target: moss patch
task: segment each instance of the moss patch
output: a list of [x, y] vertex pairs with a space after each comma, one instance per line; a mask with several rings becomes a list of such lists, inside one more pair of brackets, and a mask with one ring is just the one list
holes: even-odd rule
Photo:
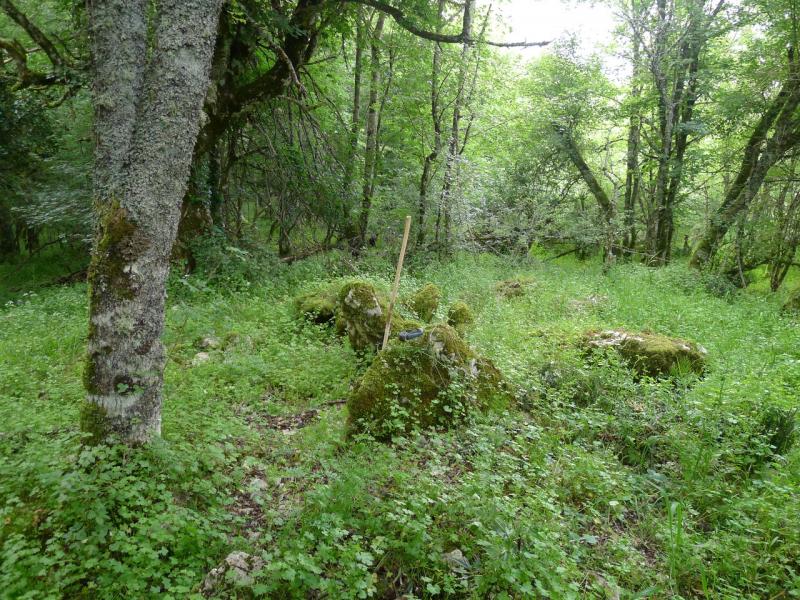
[[81, 431], [88, 434], [85, 442], [90, 445], [96, 445], [102, 441], [105, 440], [110, 430], [108, 419], [108, 414], [106, 409], [93, 402], [88, 401], [84, 401], [80, 413], [80, 423]]
[[330, 284], [321, 287], [316, 290], [304, 293], [297, 296], [294, 300], [294, 308], [298, 315], [306, 319], [319, 324], [331, 323], [335, 320], [337, 312], [338, 298], [341, 286], [338, 284]]
[[108, 207], [102, 216], [102, 236], [99, 240], [90, 265], [88, 279], [93, 285], [100, 285], [120, 299], [131, 299], [135, 292], [130, 272], [126, 268], [135, 257], [133, 237], [137, 229], [136, 225], [131, 221], [126, 210], [117, 201], [113, 201]]
[[[370, 284], [362, 281], [353, 281], [346, 284], [340, 289], [335, 317], [337, 331], [348, 336], [351, 345], [356, 351], [377, 350], [380, 346], [383, 339], [386, 323], [388, 303], [384, 296]], [[395, 338], [399, 332], [418, 328], [422, 325], [416, 320], [405, 318], [395, 310], [392, 320], [392, 332], [391, 337]]]
[[408, 342], [392, 341], [385, 351], [379, 353], [348, 400], [350, 432], [367, 432], [379, 439], [388, 440], [394, 435], [404, 433], [417, 428], [431, 428], [444, 429], [463, 421], [476, 410], [485, 410], [491, 407], [507, 405], [510, 399], [502, 376], [492, 362], [477, 355], [460, 337], [454, 329], [446, 325], [436, 325], [426, 329], [423, 337]]
[[800, 313], [800, 288], [799, 288], [793, 292], [789, 298], [784, 304], [782, 308], [783, 311], [789, 313]]
[[638, 374], [654, 377], [665, 377], [681, 371], [689, 371], [702, 374], [706, 368], [707, 351], [700, 345], [691, 341], [668, 337], [650, 332], [640, 332], [634, 333], [620, 329], [588, 332], [582, 342], [587, 349], [600, 349], [609, 348], [617, 351]]
[[457, 301], [449, 308], [447, 318], [447, 323], [458, 331], [459, 334], [463, 336], [464, 334], [475, 321], [474, 314], [468, 305], [462, 301]]
[[407, 302], [408, 307], [424, 322], [430, 322], [439, 305], [441, 297], [441, 291], [438, 286], [428, 283], [412, 295]]
[[533, 279], [526, 277], [518, 277], [498, 282], [495, 286], [495, 293], [502, 298], [508, 299], [520, 297], [526, 295], [535, 283]]

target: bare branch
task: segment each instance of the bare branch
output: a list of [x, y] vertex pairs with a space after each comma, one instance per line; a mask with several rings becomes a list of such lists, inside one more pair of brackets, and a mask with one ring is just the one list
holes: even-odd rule
[[[465, 43], [473, 45], [480, 41], [472, 38], [463, 31], [458, 34], [446, 34], [426, 30], [419, 27], [412, 22], [401, 9], [379, 0], [343, 0], [343, 1], [371, 7], [387, 14], [401, 27], [418, 37], [441, 43], [451, 43], [458, 44]], [[514, 42], [510, 43], [487, 41], [480, 42], [495, 47], [539, 47], [548, 45], [552, 41], [534, 42]]]

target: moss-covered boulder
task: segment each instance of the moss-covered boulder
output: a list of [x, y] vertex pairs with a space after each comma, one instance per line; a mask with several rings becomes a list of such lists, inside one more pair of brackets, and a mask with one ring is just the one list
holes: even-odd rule
[[672, 338], [650, 332], [631, 332], [620, 329], [589, 332], [584, 339], [584, 344], [589, 349], [614, 349], [639, 375], [655, 377], [669, 376], [677, 371], [690, 371], [700, 374], [704, 372], [706, 366], [707, 352], [705, 348], [694, 342], [676, 338]]
[[441, 292], [437, 285], [428, 283], [412, 295], [408, 300], [406, 304], [423, 322], [430, 322], [439, 305], [441, 297]]
[[498, 282], [495, 286], [495, 292], [499, 297], [507, 299], [516, 298], [526, 295], [533, 286], [534, 284], [534, 280], [527, 277], [517, 277], [515, 278]]
[[800, 313], [800, 287], [794, 291], [785, 303], [782, 308], [783, 312], [790, 313]]
[[341, 286], [338, 284], [330, 284], [321, 287], [315, 290], [298, 295], [294, 300], [294, 307], [297, 314], [310, 321], [320, 324], [332, 323], [335, 319], [337, 311], [339, 290]]
[[472, 311], [468, 305], [462, 301], [456, 301], [448, 310], [447, 323], [456, 330], [462, 337], [474, 322], [474, 316]]
[[423, 337], [407, 342], [393, 340], [386, 349], [378, 354], [348, 399], [350, 432], [367, 432], [379, 439], [388, 440], [394, 435], [404, 433], [416, 428], [434, 428], [443, 429], [460, 422], [476, 411], [507, 404], [511, 397], [500, 373], [490, 360], [478, 356], [450, 326], [440, 324], [426, 328]]
[[386, 320], [386, 306], [373, 286], [367, 282], [356, 281], [344, 284], [339, 293], [339, 313], [352, 347], [357, 350], [364, 350], [378, 347], [382, 341]]
[[[340, 289], [335, 317], [337, 331], [348, 336], [351, 345], [356, 351], [373, 350], [378, 349], [382, 342], [386, 325], [387, 311], [387, 300], [369, 283], [361, 281], [354, 281], [346, 284]], [[419, 328], [421, 323], [404, 317], [395, 310], [392, 320], [392, 338], [396, 337], [400, 332]]]

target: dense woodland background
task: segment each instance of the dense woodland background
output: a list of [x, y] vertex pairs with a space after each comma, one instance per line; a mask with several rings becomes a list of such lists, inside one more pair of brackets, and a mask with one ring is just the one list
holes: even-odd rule
[[[603, 45], [588, 51], [580, 39], [524, 40], [510, 36], [496, 5], [484, 0], [191, 0], [185, 2], [0, 0], [0, 598], [164, 598], [203, 597], [350, 598], [788, 598], [800, 595], [800, 457], [795, 441], [799, 400], [800, 224], [800, 5], [794, 0], [608, 0], [617, 25]], [[375, 430], [353, 433], [354, 398], [388, 355], [356, 344], [343, 290], [367, 289], [384, 312], [406, 214], [413, 222], [397, 314], [401, 325], [426, 321], [424, 342], [449, 321], [465, 354], [502, 372], [505, 405], [454, 418], [454, 426], [391, 431], [388, 444]], [[708, 350], [705, 367], [644, 374], [612, 353], [586, 353], [586, 335], [611, 328], [699, 342]], [[436, 305], [424, 319], [413, 298], [435, 283]], [[472, 401], [473, 388], [452, 384], [446, 393]], [[470, 318], [456, 326], [452, 311], [463, 304]]]

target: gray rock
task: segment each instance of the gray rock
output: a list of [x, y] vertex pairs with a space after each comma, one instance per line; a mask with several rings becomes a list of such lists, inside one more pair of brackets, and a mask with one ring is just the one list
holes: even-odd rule
[[200, 339], [197, 345], [202, 350], [218, 349], [221, 345], [221, 341], [217, 338], [212, 336], [207, 336]]
[[210, 361], [211, 357], [209, 353], [205, 352], [199, 352], [192, 358], [192, 366], [196, 366]]
[[201, 587], [201, 593], [207, 596], [213, 594], [223, 586], [226, 580], [230, 580], [236, 587], [252, 585], [254, 581], [253, 574], [263, 568], [265, 563], [262, 559], [241, 551], [234, 551], [227, 556], [221, 564], [210, 571], [205, 578]]

